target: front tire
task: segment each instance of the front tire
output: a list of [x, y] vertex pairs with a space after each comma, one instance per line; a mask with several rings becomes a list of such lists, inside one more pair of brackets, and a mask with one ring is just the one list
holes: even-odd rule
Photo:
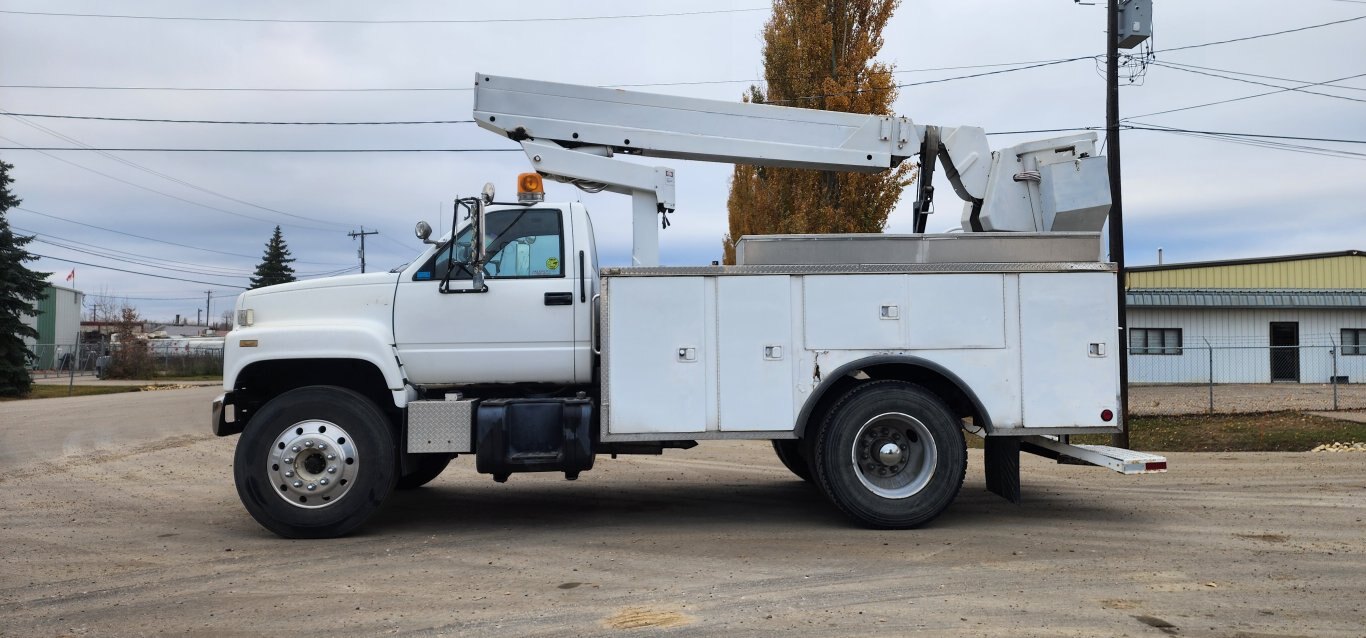
[[393, 432], [389, 419], [372, 401], [349, 389], [332, 386], [311, 386], [292, 390], [272, 399], [250, 420], [237, 445], [234, 461], [234, 477], [240, 500], [255, 520], [265, 528], [285, 538], [328, 538], [344, 535], [359, 526], [378, 510], [395, 486], [396, 474]]
[[893, 380], [872, 381], [854, 388], [837, 402], [823, 423], [816, 442], [814, 462], [817, 482], [830, 500], [847, 515], [865, 526], [881, 529], [902, 529], [923, 525], [938, 516], [954, 500], [963, 482], [966, 468], [966, 445], [961, 428], [943, 402], [928, 390], [908, 382]]

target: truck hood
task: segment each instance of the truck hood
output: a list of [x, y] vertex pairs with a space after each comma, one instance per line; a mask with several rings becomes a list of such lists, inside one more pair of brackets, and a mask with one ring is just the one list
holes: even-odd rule
[[249, 309], [253, 311], [255, 326], [304, 323], [319, 324], [333, 324], [339, 321], [377, 323], [391, 327], [394, 292], [400, 274], [383, 272], [340, 276], [293, 282], [248, 291], [238, 296], [237, 309]]

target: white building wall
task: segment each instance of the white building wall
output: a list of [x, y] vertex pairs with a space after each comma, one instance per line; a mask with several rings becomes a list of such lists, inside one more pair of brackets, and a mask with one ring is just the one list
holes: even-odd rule
[[[1128, 328], [1178, 328], [1182, 330], [1183, 349], [1180, 355], [1133, 354], [1129, 359], [1129, 378], [1134, 383], [1206, 383], [1210, 381], [1212, 362], [1214, 383], [1267, 383], [1271, 381], [1270, 326], [1271, 322], [1297, 322], [1299, 329], [1299, 372], [1302, 383], [1328, 383], [1334, 372], [1333, 346], [1340, 345], [1340, 331], [1344, 328], [1366, 328], [1366, 310], [1138, 308], [1130, 307], [1128, 313]], [[1338, 350], [1336, 374], [1356, 383], [1366, 382], [1366, 355], [1344, 355]]]

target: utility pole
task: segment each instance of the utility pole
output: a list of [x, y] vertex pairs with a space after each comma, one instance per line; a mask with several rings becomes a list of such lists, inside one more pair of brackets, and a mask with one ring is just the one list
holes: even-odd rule
[[212, 294], [212, 290], [207, 290], [206, 295], [205, 325], [212, 321], [211, 304]]
[[361, 272], [366, 273], [365, 248], [365, 236], [370, 235], [377, 235], [380, 231], [365, 231], [362, 225], [360, 232], [353, 231], [347, 233], [353, 240], [358, 237], [360, 238], [360, 244], [359, 255], [361, 263]]
[[1112, 437], [1114, 447], [1129, 448], [1129, 438], [1128, 343], [1125, 256], [1124, 248], [1118, 79], [1119, 71], [1119, 48], [1132, 48], [1150, 37], [1152, 32], [1151, 13], [1151, 0], [1107, 0], [1106, 97], [1106, 138], [1109, 178], [1112, 201], [1109, 216], [1109, 257], [1117, 266], [1116, 298], [1118, 315], [1119, 357], [1119, 402], [1121, 431]]

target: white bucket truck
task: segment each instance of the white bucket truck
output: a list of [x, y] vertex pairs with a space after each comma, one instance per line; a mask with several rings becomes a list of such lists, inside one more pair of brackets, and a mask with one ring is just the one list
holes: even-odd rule
[[[1126, 450], [1068, 444], [1068, 435], [1120, 432], [1115, 265], [1100, 260], [1098, 235], [1110, 205], [1104, 159], [1094, 153], [1094, 135], [1077, 135], [990, 151], [981, 128], [923, 126], [910, 119], [703, 100], [482, 75], [475, 87], [475, 121], [523, 145], [535, 172], [520, 176], [517, 201], [498, 204], [492, 193], [456, 201], [455, 212], [469, 222], [437, 240], [419, 223], [427, 251], [399, 270], [269, 286], [238, 297], [234, 330], [226, 338], [224, 395], [213, 403], [212, 430], [222, 436], [241, 433], [234, 461], [235, 484], [246, 508], [261, 525], [285, 537], [331, 537], [352, 531], [378, 509], [393, 489], [420, 487], [437, 476], [457, 454], [473, 455], [477, 470], [501, 482], [516, 472], [554, 471], [574, 480], [602, 454], [654, 454], [715, 439], [769, 439], [782, 462], [860, 524], [903, 529], [929, 522], [953, 501], [965, 477], [965, 431], [984, 438], [988, 489], [1018, 503], [1020, 451], [1132, 473], [1165, 471], [1165, 458]], [[942, 165], [965, 204], [960, 234], [744, 237], [734, 266], [658, 266], [658, 226], [674, 208], [674, 170], [618, 159], [619, 154], [840, 171], [880, 171], [921, 155], [915, 230], [924, 231], [936, 164]], [[542, 177], [632, 196], [634, 241], [631, 267], [599, 267], [591, 219], [581, 203], [544, 203]]]

